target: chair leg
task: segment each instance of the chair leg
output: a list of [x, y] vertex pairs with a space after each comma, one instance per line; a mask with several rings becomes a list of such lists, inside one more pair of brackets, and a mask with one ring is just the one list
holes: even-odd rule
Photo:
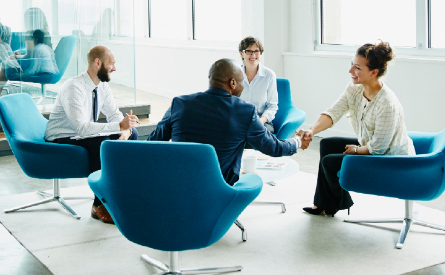
[[251, 203], [252, 204], [264, 204], [269, 205], [267, 204], [271, 205], [269, 204], [277, 205], [281, 205], [282, 211], [282, 213], [285, 213], [286, 212], [286, 208], [284, 203], [280, 202], [273, 202], [257, 201], [256, 200]]
[[19, 210], [39, 205], [51, 202], [56, 201], [67, 211], [76, 219], [80, 219], [81, 217], [77, 215], [77, 214], [65, 201], [65, 199], [92, 199], [94, 198], [90, 196], [82, 197], [71, 197], [63, 198], [60, 193], [60, 180], [58, 179], [54, 179], [53, 182], [53, 194], [41, 191], [38, 191], [38, 194], [43, 196], [47, 198], [46, 199], [33, 203], [18, 207], [4, 210], [5, 213], [13, 212]]
[[236, 224], [240, 229], [242, 232], [242, 239], [244, 242], [247, 241], [247, 234], [246, 230], [243, 225], [238, 221], [240, 220], [236, 220], [235, 222], [235, 226]]
[[81, 217], [77, 215], [77, 214], [65, 201], [62, 197], [57, 197], [57, 200], [61, 206], [75, 218], [78, 219], [82, 218]]
[[37, 202], [25, 205], [13, 208], [4, 210], [5, 213], [8, 213], [23, 209], [24, 209], [35, 206], [48, 203], [56, 200], [54, 199], [56, 198], [48, 198], [50, 199], [45, 199]]
[[445, 231], [445, 226], [436, 225], [431, 223], [426, 222], [414, 219], [413, 216], [413, 202], [406, 200], [405, 203], [405, 217], [402, 219], [381, 219], [361, 220], [345, 219], [344, 222], [357, 223], [392, 223], [401, 222], [403, 223], [402, 228], [400, 232], [398, 241], [395, 248], [401, 249], [403, 246], [411, 226], [411, 224], [415, 224], [439, 230]]
[[177, 275], [188, 274], [211, 274], [232, 272], [241, 271], [243, 266], [224, 267], [210, 268], [188, 269], [179, 269], [179, 255], [177, 251], [169, 251], [169, 265], [167, 265], [150, 257], [145, 254], [141, 255], [141, 259], [142, 259], [149, 264], [157, 268], [162, 270], [163, 272], [157, 274], [159, 275], [164, 274], [162, 275], [173, 274]]
[[400, 232], [399, 238], [397, 244], [396, 243], [396, 248], [401, 249], [403, 246], [408, 233], [412, 223], [412, 220], [410, 219], [404, 219], [401, 231]]

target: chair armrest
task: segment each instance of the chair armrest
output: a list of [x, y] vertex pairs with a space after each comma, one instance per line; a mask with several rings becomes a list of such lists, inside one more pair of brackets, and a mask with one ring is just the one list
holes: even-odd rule
[[436, 133], [432, 133], [416, 132], [410, 131], [409, 133], [408, 131], [408, 135], [413, 141], [413, 142], [416, 152], [417, 155], [422, 154], [424, 154], [428, 152], [432, 142], [437, 134]]
[[393, 197], [406, 200], [431, 200], [438, 197], [443, 191], [444, 162], [442, 154], [440, 153], [417, 156], [364, 156], [348, 155], [343, 160], [339, 176], [340, 180], [340, 184], [345, 190], [390, 197]]
[[258, 193], [257, 195], [261, 192], [263, 184], [262, 178], [255, 174], [246, 174], [242, 176], [239, 179], [232, 188], [238, 191], [239, 192], [249, 192]]
[[43, 142], [21, 141], [10, 137], [9, 141], [14, 154], [23, 171], [30, 177], [44, 179], [48, 179], [81, 178], [89, 176], [89, 156], [87, 150], [80, 146]]
[[288, 111], [283, 118], [282, 123], [282, 124], [278, 130], [277, 128], [276, 137], [279, 139], [285, 139], [290, 138], [295, 131], [302, 125], [305, 120], [306, 116], [306, 114], [304, 111], [300, 110], [295, 107], [291, 107]]

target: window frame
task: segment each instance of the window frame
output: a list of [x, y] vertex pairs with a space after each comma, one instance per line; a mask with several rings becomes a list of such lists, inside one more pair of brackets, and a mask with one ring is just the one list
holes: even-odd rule
[[[445, 57], [445, 49], [431, 48], [431, 0], [416, 0], [416, 47], [394, 47], [397, 55], [416, 56], [432, 56]], [[322, 44], [322, 1], [324, 0], [313, 0], [314, 10], [314, 21], [315, 31], [314, 50], [321, 52], [355, 52], [359, 45], [349, 46], [350, 45], [332, 44]]]

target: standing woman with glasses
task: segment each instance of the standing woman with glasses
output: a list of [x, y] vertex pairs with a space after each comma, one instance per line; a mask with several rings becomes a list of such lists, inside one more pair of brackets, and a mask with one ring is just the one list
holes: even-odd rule
[[[314, 197], [314, 206], [302, 208], [306, 212], [316, 215], [324, 213], [334, 216], [337, 211], [350, 208], [353, 204], [350, 194], [340, 186], [337, 173], [341, 168], [343, 158], [348, 154], [371, 155], [415, 155], [415, 149], [406, 129], [403, 109], [395, 94], [380, 78], [387, 71], [387, 63], [394, 58], [393, 51], [388, 42], [381, 42], [376, 44], [365, 44], [358, 49], [351, 62], [350, 72], [351, 80], [344, 92], [336, 102], [320, 116], [316, 122], [306, 131], [302, 131], [304, 139], [311, 139], [313, 135], [331, 127], [345, 115], [354, 129], [357, 138], [334, 137], [322, 139], [320, 143], [320, 159], [316, 191]], [[366, 177], [366, 167], [363, 167], [363, 177]]]
[[242, 40], [239, 45], [239, 50], [243, 63], [242, 67], [244, 75], [244, 89], [241, 94], [240, 98], [255, 105], [259, 117], [264, 126], [271, 132], [274, 132], [272, 121], [273, 120], [278, 109], [278, 97], [276, 79], [276, 74], [270, 69], [264, 66], [260, 62], [260, 58], [264, 50], [262, 44], [259, 39], [249, 36]]

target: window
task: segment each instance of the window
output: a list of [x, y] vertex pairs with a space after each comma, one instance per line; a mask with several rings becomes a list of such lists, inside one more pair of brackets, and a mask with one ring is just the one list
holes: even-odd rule
[[365, 43], [373, 43], [379, 39], [389, 43], [393, 46], [398, 48], [398, 53], [425, 55], [444, 55], [445, 43], [445, 18], [443, 14], [445, 7], [445, 1], [441, 0], [375, 0], [371, 1], [343, 0], [315, 0], [317, 6], [316, 10], [319, 14], [317, 18], [318, 37], [315, 49], [326, 50], [344, 50], [350, 45], [356, 47]]
[[223, 1], [219, 0], [149, 0], [149, 38], [163, 38], [185, 40], [228, 41], [239, 41], [241, 38], [241, 0], [227, 0]]
[[430, 26], [430, 48], [445, 48], [445, 19], [444, 15], [445, 7], [445, 1], [441, 0], [431, 0], [430, 3]]
[[[322, 23], [322, 43], [330, 44], [361, 45], [367, 43], [372, 43], [379, 39], [385, 41], [389, 41], [392, 46], [412, 47], [416, 46], [416, 0], [373, 0], [372, 3], [368, 1], [346, 0], [325, 0], [321, 4], [323, 18]], [[403, 16], [396, 16], [403, 14]]]
[[219, 0], [194, 0], [194, 39], [199, 40], [228, 41], [239, 41], [242, 39], [241, 32], [241, 0], [227, 0], [223, 1]]
[[188, 32], [187, 11], [188, 3], [184, 0], [150, 0], [149, 13], [150, 37], [155, 38], [188, 39]]

